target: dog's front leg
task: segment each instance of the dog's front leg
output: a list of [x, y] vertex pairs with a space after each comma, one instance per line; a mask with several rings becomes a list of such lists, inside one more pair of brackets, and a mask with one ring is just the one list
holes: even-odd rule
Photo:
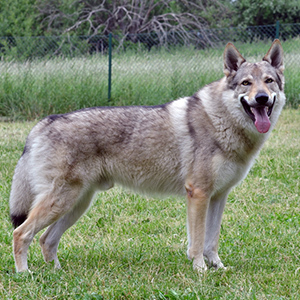
[[209, 198], [204, 191], [196, 187], [191, 184], [186, 184], [187, 198], [187, 222], [188, 240], [189, 242], [187, 254], [189, 259], [193, 261], [193, 268], [199, 271], [206, 271], [207, 267], [204, 261], [203, 254], [204, 249], [205, 235], [206, 217]]
[[210, 201], [207, 215], [205, 240], [204, 255], [208, 259], [208, 264], [216, 269], [221, 268], [226, 269], [220, 259], [218, 253], [218, 244], [222, 217], [226, 202], [229, 191], [212, 197]]

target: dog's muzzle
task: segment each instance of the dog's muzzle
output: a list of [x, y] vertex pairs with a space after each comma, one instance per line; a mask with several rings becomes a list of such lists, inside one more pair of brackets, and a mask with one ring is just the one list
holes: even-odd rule
[[239, 100], [242, 104], [244, 109], [247, 114], [252, 120], [257, 129], [261, 133], [265, 133], [269, 131], [271, 124], [269, 117], [271, 116], [276, 99], [276, 93], [272, 93], [270, 98], [266, 93], [260, 92], [255, 96], [254, 100], [250, 101], [248, 96], [244, 94], [239, 95]]

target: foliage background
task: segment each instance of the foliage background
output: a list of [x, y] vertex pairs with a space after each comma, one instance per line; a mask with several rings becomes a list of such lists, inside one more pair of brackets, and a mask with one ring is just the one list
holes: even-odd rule
[[[300, 0], [294, 0], [289, 1], [279, 0], [204, 0], [182, 1], [154, 0], [145, 2], [151, 3], [160, 2], [152, 12], [150, 18], [159, 13], [193, 13], [201, 22], [204, 27], [217, 28], [228, 27], [265, 25], [272, 24], [279, 20], [282, 23], [300, 23]], [[68, 28], [80, 20], [81, 13], [94, 7], [98, 7], [102, 1], [88, 0], [79, 1], [67, 0], [56, 1], [46, 0], [21, 0], [17, 1], [11, 0], [0, 0], [0, 36], [19, 36], [60, 35]], [[117, 0], [119, 1], [105, 0], [105, 7], [110, 10], [119, 5], [136, 5], [140, 8], [143, 1], [131, 1]], [[86, 35], [91, 34], [89, 25], [85, 23], [75, 28], [72, 33], [78, 35]], [[115, 25], [110, 32], [116, 33], [120, 33], [120, 26]], [[99, 34], [105, 34], [109, 33], [102, 30]], [[99, 15], [95, 15], [95, 18], [101, 19]]]

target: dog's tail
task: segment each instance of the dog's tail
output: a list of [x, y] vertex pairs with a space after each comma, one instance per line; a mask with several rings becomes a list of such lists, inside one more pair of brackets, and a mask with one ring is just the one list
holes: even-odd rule
[[32, 204], [34, 197], [30, 185], [29, 179], [29, 175], [30, 170], [28, 170], [27, 164], [28, 156], [24, 152], [18, 163], [16, 167], [15, 172], [13, 178], [9, 203], [10, 207], [10, 215], [11, 221], [14, 227], [15, 228], [19, 226], [26, 220]]

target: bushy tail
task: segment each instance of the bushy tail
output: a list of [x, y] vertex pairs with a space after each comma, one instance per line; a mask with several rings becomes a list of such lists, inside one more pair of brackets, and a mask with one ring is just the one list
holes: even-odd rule
[[22, 224], [27, 218], [28, 214], [17, 215], [11, 214], [10, 217], [11, 217], [11, 221], [14, 227], [15, 228], [16, 228]]
[[27, 218], [29, 212], [32, 205], [33, 199], [33, 194], [31, 190], [29, 179], [29, 175], [26, 160], [28, 155], [23, 154], [18, 163], [16, 167], [15, 172], [13, 178], [10, 197], [10, 215], [11, 221], [14, 227], [15, 228], [21, 225]]

